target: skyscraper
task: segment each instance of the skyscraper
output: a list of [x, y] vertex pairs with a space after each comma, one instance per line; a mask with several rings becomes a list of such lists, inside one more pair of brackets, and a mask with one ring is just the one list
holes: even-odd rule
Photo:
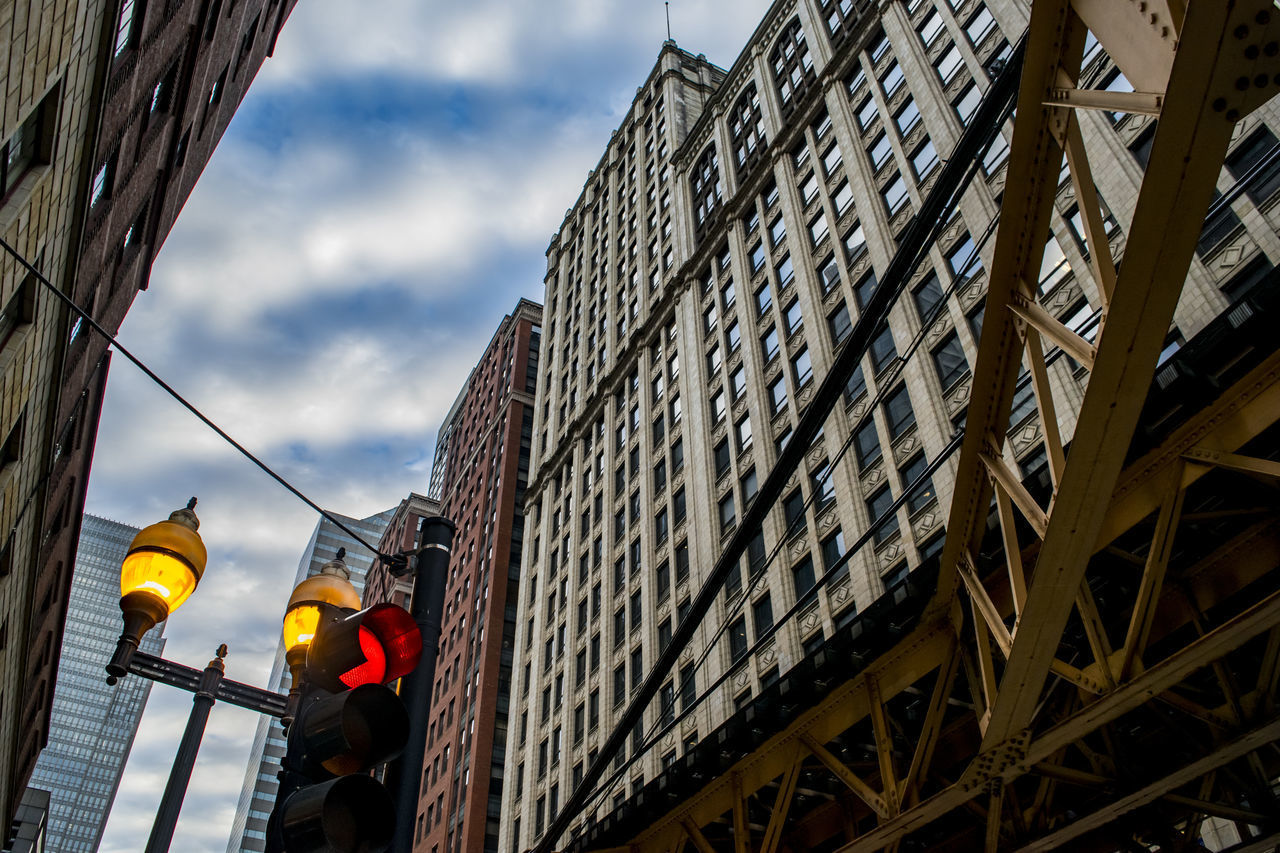
[[[228, 853], [239, 851], [264, 851], [267, 821], [273, 808], [278, 787], [277, 775], [286, 746], [279, 721], [264, 715], [259, 719], [228, 844]], [[358, 591], [363, 589], [367, 573], [374, 560], [372, 553], [329, 520], [321, 517], [300, 560], [295, 585], [319, 572], [324, 565], [337, 557], [339, 549], [346, 548], [344, 560], [352, 582]], [[356, 519], [334, 514], [342, 523], [370, 542], [379, 542], [395, 512], [394, 508], [363, 519]], [[290, 674], [285, 665], [285, 649], [281, 640], [268, 683], [284, 695], [290, 689]]]
[[[534, 419], [533, 402], [541, 335], [541, 308], [522, 299], [500, 323], [485, 352], [471, 372], [439, 430], [431, 479], [432, 498], [439, 499], [439, 513], [458, 524], [452, 551], [417, 814], [397, 816], [413, 822], [413, 851], [465, 850], [490, 852], [498, 849], [506, 751], [519, 576], [524, 530], [523, 508]], [[396, 580], [375, 565], [364, 602], [400, 601]]]
[[[873, 5], [842, 0], [778, 0], [727, 73], [668, 43], [547, 251], [544, 353], [540, 366], [519, 631], [501, 850], [525, 850], [543, 834], [666, 643], [763, 480], [885, 270], [903, 231], [1028, 20], [1027, 4], [1013, 0], [911, 0]], [[953, 457], [893, 507], [963, 424], [982, 321], [993, 227], [1006, 177], [1008, 122], [848, 384], [846, 392], [710, 613], [612, 769], [620, 775], [575, 822], [576, 829], [607, 814], [939, 548], [954, 476]], [[1280, 262], [1276, 205], [1280, 169], [1271, 161], [1280, 115], [1273, 101], [1242, 124], [1218, 186], [1232, 202], [1212, 208], [1166, 344], [1166, 358]], [[1079, 205], [1064, 169], [1038, 285], [1040, 305], [1070, 330], [1091, 341], [1101, 316], [1101, 284], [1087, 252]], [[1114, 255], [1122, 253], [1155, 123], [1144, 115], [1084, 110], [1078, 114]], [[1023, 374], [1015, 397], [1005, 461], [1025, 477], [1043, 477], [1046, 450], [1030, 376]], [[1121, 92], [1131, 88], [1103, 50], [1090, 41], [1081, 86]], [[1047, 370], [1057, 400], [1080, 398], [1088, 373], [1070, 358], [1056, 357]], [[775, 624], [831, 568], [822, 593], [774, 632]], [[646, 737], [687, 709], [692, 711], [653, 744]], [[835, 562], [865, 533], [870, 541], [846, 563]]]
[[[127, 678], [112, 686], [107, 685], [102, 671], [111, 648], [105, 640], [120, 630], [120, 568], [138, 528], [88, 515], [82, 526], [54, 695], [50, 741], [39, 757], [29, 785], [51, 793], [46, 842], [49, 850], [84, 853], [96, 851], [152, 684], [145, 678]], [[158, 656], [163, 651], [163, 622], [143, 637], [141, 650]]]

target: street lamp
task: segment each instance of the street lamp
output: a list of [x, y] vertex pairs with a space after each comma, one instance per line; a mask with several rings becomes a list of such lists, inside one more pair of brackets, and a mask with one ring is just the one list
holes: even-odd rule
[[142, 636], [185, 602], [199, 583], [207, 563], [207, 550], [198, 532], [199, 521], [194, 511], [196, 500], [193, 496], [185, 508], [174, 511], [167, 520], [150, 525], [139, 532], [130, 545], [121, 569], [121, 606], [125, 626], [114, 655], [107, 667], [111, 684], [129, 671], [129, 663], [138, 648]]
[[194, 511], [196, 500], [193, 496], [185, 508], [172, 512], [168, 519], [146, 527], [133, 539], [121, 568], [121, 600], [124, 628], [110, 662], [106, 666], [108, 685], [131, 673], [194, 693], [193, 705], [146, 848], [146, 853], [168, 852], [211, 707], [217, 699], [276, 717], [285, 716], [286, 700], [275, 693], [223, 678], [227, 645], [220, 645], [213, 660], [201, 671], [139, 650], [141, 637], [159, 622], [164, 620], [189, 597], [201, 580], [207, 561], [207, 551], [198, 533], [199, 522]]
[[288, 709], [285, 715], [286, 728], [291, 722], [299, 700], [302, 674], [305, 669], [308, 649], [317, 632], [325, 604], [353, 612], [360, 609], [361, 601], [360, 595], [350, 581], [345, 562], [345, 548], [340, 548], [335, 558], [324, 565], [317, 574], [305, 579], [296, 586], [290, 597], [283, 620], [283, 640], [286, 651], [286, 663], [292, 675]]

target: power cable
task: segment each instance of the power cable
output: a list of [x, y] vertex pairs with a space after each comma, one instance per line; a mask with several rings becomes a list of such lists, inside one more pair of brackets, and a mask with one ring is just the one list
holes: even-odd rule
[[385, 555], [329, 512], [322, 508], [287, 481], [205, 415], [126, 348], [81, 307], [52, 283], [8, 242], [0, 237], [0, 245], [36, 278], [49, 291], [83, 319], [94, 330], [106, 339], [109, 345], [119, 352], [173, 398], [246, 458], [292, 494], [377, 556], [386, 559]]

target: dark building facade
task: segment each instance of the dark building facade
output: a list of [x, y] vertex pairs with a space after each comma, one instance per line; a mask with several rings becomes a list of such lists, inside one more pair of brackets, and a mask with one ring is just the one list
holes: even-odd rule
[[[52, 181], [42, 173], [67, 174], [60, 211], [18, 210], [4, 232], [24, 256], [109, 331], [115, 333], [138, 291], [147, 287], [153, 260], [264, 59], [269, 55], [296, 0], [104, 0], [92, 3], [60, 3], [25, 12], [29, 4], [11, 4], [3, 19], [12, 18], [11, 53], [29, 54], [30, 68], [9, 67], [4, 125], [17, 152], [30, 151], [12, 193], [27, 194], [26, 181]], [[37, 652], [6, 663], [6, 680], [19, 707], [0, 709], [1, 741], [21, 730], [22, 754], [4, 754], [3, 807], [9, 815], [48, 735], [53, 685], [109, 357], [105, 341], [45, 293], [26, 270], [6, 260], [3, 279], [6, 315], [47, 334], [21, 378], [37, 389], [5, 416], [5, 452], [31, 481], [5, 509], [4, 529], [16, 531], [4, 545], [3, 563], [24, 579], [23, 588], [4, 595], [12, 646]], [[60, 68], [42, 55], [50, 32]]]
[[[539, 305], [522, 299], [499, 327], [440, 428], [433, 468], [431, 497], [440, 501], [440, 513], [457, 524], [452, 553], [417, 815], [400, 817], [414, 820], [414, 851], [497, 851], [499, 833], [519, 577], [524, 526], [523, 505], [529, 465], [542, 311]], [[366, 604], [379, 600], [403, 601], [393, 579], [375, 568], [366, 586], [370, 594], [379, 589], [384, 598], [365, 597]]]

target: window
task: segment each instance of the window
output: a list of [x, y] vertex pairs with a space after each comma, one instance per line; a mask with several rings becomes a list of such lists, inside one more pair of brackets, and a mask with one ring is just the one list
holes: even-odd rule
[[809, 229], [812, 243], [815, 247], [821, 244], [828, 236], [829, 229], [825, 213], [821, 210], [816, 217], [809, 224]]
[[732, 491], [720, 499], [718, 506], [721, 532], [725, 532], [732, 528], [736, 523], [736, 513]]
[[960, 97], [953, 102], [957, 113], [962, 123], [967, 123], [975, 112], [981, 100], [981, 95], [975, 84], [971, 83], [963, 90]]
[[833, 204], [836, 210], [837, 217], [842, 217], [850, 210], [853, 203], [853, 196], [851, 188], [847, 181], [843, 181], [837, 189], [832, 198]]
[[930, 272], [922, 282], [913, 289], [912, 296], [922, 323], [928, 323], [932, 318], [934, 310], [942, 303], [945, 296], [935, 273]]
[[994, 139], [983, 157], [982, 166], [985, 175], [992, 176], [1007, 159], [1009, 154], [1009, 143], [1001, 132]]
[[[935, 495], [931, 479], [927, 478], [922, 481], [920, 485], [909, 493], [906, 502], [909, 514], [913, 514], [933, 500]], [[909, 489], [916, 480], [923, 476], [928, 465], [925, 455], [922, 453], [917, 455], [906, 464], [900, 471], [903, 489]]]
[[752, 440], [752, 429], [749, 416], [744, 416], [741, 420], [737, 422], [735, 428], [738, 444], [738, 452], [744, 452], [751, 446]]
[[726, 329], [726, 338], [729, 352], [733, 353], [739, 348], [741, 341], [741, 337], [740, 328], [738, 323], [735, 319]]
[[874, 295], [878, 287], [878, 282], [873, 270], [869, 270], [855, 286], [854, 291], [855, 297], [858, 307], [864, 310]]
[[655, 539], [658, 544], [665, 542], [667, 538], [669, 530], [668, 515], [666, 508], [662, 508], [655, 517]]
[[797, 388], [800, 388], [812, 379], [812, 368], [810, 356], [806, 347], [802, 348], [791, 360], [791, 364]]
[[761, 339], [762, 349], [765, 364], [769, 363], [778, 354], [779, 348], [778, 336], [776, 328], [772, 325]]
[[857, 365], [846, 384], [844, 391], [845, 397], [847, 402], [851, 402], [857, 399], [866, 392], [865, 376], [864, 376], [861, 365]]
[[713, 453], [713, 457], [715, 465], [716, 476], [719, 477], [727, 473], [730, 467], [730, 453], [727, 439], [722, 439], [715, 447]]
[[811, 557], [806, 556], [801, 562], [792, 567], [793, 586], [796, 600], [800, 599], [813, 588], [815, 581], [813, 562]]
[[[672, 501], [672, 508], [674, 521], [678, 525], [686, 516], [686, 497], [683, 485], [673, 496]], [[677, 568], [679, 568], [679, 552], [677, 555]], [[687, 561], [687, 546], [684, 552]]]
[[788, 337], [796, 332], [802, 324], [802, 315], [798, 299], [794, 299], [787, 307], [784, 313], [784, 319], [786, 326]]
[[854, 225], [846, 235], [845, 233], [845, 251], [849, 258], [849, 263], [860, 257], [863, 252], [867, 250], [867, 235], [863, 231], [863, 224], [859, 223], [854, 223]]
[[885, 325], [872, 340], [869, 347], [869, 352], [874, 371], [877, 375], [898, 358], [891, 330]]
[[815, 497], [815, 513], [820, 512], [828, 506], [835, 498], [835, 489], [830, 462], [824, 461], [821, 466], [811, 473], [810, 477], [811, 489]]
[[837, 170], [842, 164], [842, 153], [838, 145], [833, 141], [826, 151], [823, 156], [823, 166], [825, 176], [829, 178], [834, 176]]
[[925, 139], [911, 156], [911, 160], [913, 171], [919, 181], [924, 181], [938, 165], [939, 161], [932, 140]]
[[713, 418], [713, 422], [718, 422], [724, 418], [726, 409], [725, 397], [723, 391], [719, 391], [711, 398], [711, 406]]
[[683, 465], [683, 447], [682, 438], [678, 438], [671, 446], [671, 467], [673, 473], [682, 469]]
[[[0, 313], [0, 352], [6, 347], [15, 334], [34, 319], [35, 307], [35, 277], [29, 274], [23, 280]], [[0, 578], [6, 573], [0, 570]], [[6, 441], [6, 450], [10, 442]], [[1, 464], [8, 460], [0, 460]]]
[[135, 14], [137, 10], [135, 0], [122, 0], [120, 15], [118, 23], [113, 56], [118, 57], [135, 44], [136, 40]]
[[718, 323], [718, 314], [716, 305], [713, 303], [704, 313], [703, 322], [704, 320], [704, 333], [708, 334], [716, 328]]
[[840, 277], [839, 268], [839, 264], [833, 256], [828, 258], [819, 266], [818, 275], [824, 296], [832, 291], [839, 283]]
[[949, 85], [963, 66], [962, 54], [957, 46], [952, 44], [935, 64], [936, 71], [944, 87]]
[[[734, 285], [732, 280], [728, 280], [724, 285], [721, 292], [723, 306], [726, 312], [735, 304], [736, 296]], [[678, 371], [678, 367], [672, 374], [673, 379]]]
[[767, 280], [755, 294], [755, 298], [757, 310], [757, 316], [763, 317], [772, 304], [772, 300], [771, 291]]
[[904, 139], [920, 121], [920, 114], [913, 97], [908, 97], [894, 117], [895, 123]]
[[1244, 182], [1246, 193], [1255, 204], [1261, 205], [1280, 189], [1280, 157], [1276, 156], [1277, 138], [1266, 126], [1262, 126], [1227, 155], [1225, 163], [1228, 170], [1236, 180]]
[[855, 451], [860, 466], [865, 469], [881, 459], [882, 454], [877, 431], [873, 419], [867, 419], [864, 423], [855, 433]]
[[758, 491], [757, 473], [753, 467], [741, 478], [740, 482], [742, 487], [744, 507], [748, 507], [756, 495]]
[[114, 152], [101, 164], [92, 181], [90, 197], [90, 207], [97, 205], [101, 200], [110, 196], [111, 186], [113, 182], [117, 156]]
[[762, 642], [767, 636], [774, 625], [770, 593], [766, 593], [763, 597], [754, 602], [752, 608], [753, 623], [755, 628], [755, 642]]
[[872, 97], [868, 95], [858, 108], [856, 115], [860, 130], [866, 131], [871, 125], [878, 114], [878, 109], [877, 105]]
[[1046, 242], [1039, 274], [1039, 288], [1042, 293], [1047, 292], [1055, 287], [1071, 273], [1071, 268], [1060, 245], [1055, 237], [1050, 236]]
[[778, 280], [778, 285], [780, 289], [784, 289], [791, 283], [794, 278], [794, 273], [793, 264], [789, 254], [784, 257], [775, 270]]
[[846, 36], [857, 19], [858, 15], [854, 8], [853, 0], [820, 0], [821, 12], [833, 41], [839, 41]]
[[932, 357], [942, 387], [945, 391], [969, 371], [963, 349], [956, 334], [952, 332], [946, 338], [943, 343], [932, 351]]
[[[873, 524], [888, 512], [893, 503], [892, 493], [886, 484], [865, 501]], [[878, 544], [898, 531], [898, 522], [895, 514], [888, 514], [887, 518], [874, 529], [874, 541]]]
[[871, 43], [870, 54], [871, 61], [873, 65], [877, 64], [883, 56], [885, 56], [889, 48], [888, 36], [881, 32], [876, 39]]
[[806, 86], [813, 77], [813, 65], [799, 18], [793, 19], [776, 42], [770, 57], [776, 84], [784, 109], [791, 107], [795, 98]]
[[889, 158], [892, 152], [891, 146], [886, 135], [882, 131], [874, 140], [869, 151], [873, 168], [878, 170]]
[[734, 370], [730, 377], [730, 384], [732, 396], [735, 401], [741, 398], [745, 391], [745, 372], [743, 366], [740, 366]]
[[686, 711], [693, 707], [697, 697], [696, 692], [695, 669], [691, 662], [681, 667], [680, 674], [680, 706], [682, 711]]
[[884, 405], [887, 424], [891, 441], [895, 440], [916, 423], [906, 386], [902, 384], [886, 398]]
[[722, 365], [722, 357], [719, 344], [713, 346], [706, 356], [707, 368], [713, 379], [715, 374], [719, 372]]
[[907, 190], [905, 182], [899, 173], [888, 186], [881, 192], [886, 205], [889, 215], [893, 216], [905, 206], [908, 200]]
[[944, 29], [944, 25], [941, 16], [935, 8], [927, 17], [919, 29], [919, 33], [926, 48], [932, 46]]
[[739, 168], [744, 167], [755, 160], [766, 144], [763, 118], [757, 91], [754, 83], [748, 86], [733, 108], [729, 123], [735, 161]]
[[785, 377], [780, 375], [769, 385], [768, 390], [772, 413], [776, 414], [780, 412], [785, 408], [787, 400], [787, 393]]
[[804, 205], [808, 206], [818, 197], [819, 183], [816, 173], [810, 173], [801, 186], [800, 190]]
[[750, 259], [751, 269], [753, 273], [759, 272], [763, 267], [765, 259], [765, 251], [762, 243], [758, 243], [750, 250]]
[[771, 241], [771, 245], [776, 248], [785, 242], [786, 232], [786, 227], [783, 219], [780, 214], [770, 224], [769, 230]]
[[948, 267], [954, 279], [961, 282], [970, 275], [975, 275], [982, 270], [982, 264], [971, 236], [966, 234], [965, 238], [948, 252], [945, 259]]
[[845, 550], [842, 531], [838, 530], [822, 541], [821, 545], [824, 573], [831, 571], [844, 554]]
[[721, 198], [721, 189], [717, 157], [713, 142], [702, 154], [692, 172], [690, 177], [696, 229], [700, 232], [706, 227], [707, 221], [719, 205]]
[[976, 48], [995, 27], [995, 21], [989, 10], [984, 5], [973, 15], [965, 26], [965, 29], [970, 41]]
[[[53, 107], [47, 105], [58, 90], [54, 89], [40, 105], [36, 107], [0, 150], [0, 197], [7, 195], [22, 179], [33, 165], [42, 162], [47, 153], [41, 149], [48, 147], [44, 138], [46, 119]], [[115, 159], [114, 155], [101, 168], [94, 179], [91, 206], [103, 196]]]
[[748, 647], [746, 626], [744, 617], [740, 616], [729, 625], [729, 643], [731, 659], [735, 662], [745, 654]]
[[836, 347], [842, 343], [846, 337], [850, 334], [852, 327], [850, 316], [846, 305], [842, 302], [836, 310], [828, 316], [827, 320], [833, 343]]
[[885, 94], [886, 100], [894, 95], [904, 82], [904, 74], [898, 62], [895, 59], [889, 66], [880, 78], [880, 82]]

